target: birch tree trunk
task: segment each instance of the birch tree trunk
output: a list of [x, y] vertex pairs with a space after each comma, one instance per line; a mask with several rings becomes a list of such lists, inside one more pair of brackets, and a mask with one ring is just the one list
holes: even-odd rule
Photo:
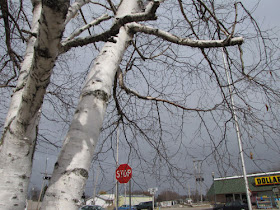
[[[111, 90], [113, 85], [114, 77], [121, 61], [124, 53], [132, 38], [132, 34], [129, 34], [124, 25], [120, 30], [116, 38], [116, 43], [110, 42], [105, 43], [96, 60], [86, 80], [85, 85], [81, 92], [80, 100], [70, 127], [65, 139], [63, 146], [58, 159], [55, 165], [54, 171], [42, 205], [44, 209], [68, 209], [66, 210], [76, 209], [81, 205], [80, 201], [88, 175], [89, 168], [93, 157], [95, 147], [97, 143], [102, 125], [107, 106], [107, 103], [111, 95]], [[123, 0], [117, 12], [117, 18], [140, 10], [138, 3], [134, 0]]]
[[46, 2], [42, 5], [41, 1], [33, 0], [33, 19], [32, 32], [37, 35], [37, 38], [33, 36], [29, 39], [24, 60], [22, 64], [17, 86], [12, 97], [9, 111], [6, 119], [0, 147], [0, 163], [1, 167], [0, 174], [0, 209], [24, 209], [32, 166], [32, 161], [34, 150], [36, 143], [37, 128], [39, 120], [39, 110], [42, 104], [46, 89], [49, 83], [54, 63], [58, 55], [59, 48], [58, 48], [64, 29], [64, 23], [69, 4], [66, 0], [57, 1], [54, 5], [51, 1]]

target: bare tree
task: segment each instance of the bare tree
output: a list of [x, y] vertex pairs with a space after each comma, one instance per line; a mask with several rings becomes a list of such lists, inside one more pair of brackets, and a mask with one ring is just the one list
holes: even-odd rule
[[[221, 174], [234, 166], [231, 165], [234, 155], [231, 140], [233, 124], [233, 108], [237, 113], [247, 149], [252, 149], [260, 143], [264, 143], [278, 153], [279, 147], [277, 140], [279, 136], [278, 116], [279, 92], [277, 65], [278, 55], [278, 48], [271, 37], [260, 29], [250, 13], [241, 2], [228, 1], [218, 5], [214, 0], [202, 1], [139, 1], [123, 0], [118, 2], [109, 0], [103, 1], [32, 1], [32, 10], [20, 1], [19, 5], [13, 4], [18, 12], [11, 14], [8, 4], [13, 5], [11, 1], [1, 1], [1, 23], [4, 27], [6, 38], [4, 44], [7, 56], [1, 60], [1, 74], [6, 75], [1, 82], [1, 87], [8, 91], [16, 84], [4, 126], [1, 141], [1, 159], [0, 206], [7, 209], [22, 209], [25, 204], [38, 125], [40, 116], [50, 120], [49, 116], [40, 111], [44, 99], [55, 110], [60, 109], [58, 118], [70, 125], [54, 170], [50, 184], [44, 198], [43, 208], [77, 209], [83, 193], [90, 165], [94, 157], [95, 148], [100, 138], [97, 152], [114, 151], [113, 135], [120, 124], [128, 148], [127, 159], [135, 160], [139, 169], [149, 168], [157, 178], [163, 178], [168, 173], [172, 173], [176, 182], [185, 175], [184, 167], [177, 166], [178, 160], [193, 157], [199, 152], [204, 155], [205, 160], [211, 156], [220, 167]], [[79, 74], [78, 81], [84, 81], [83, 75], [87, 74], [72, 121], [66, 115], [73, 112], [75, 102], [67, 88], [76, 87], [72, 82], [75, 78], [75, 72], [67, 72], [64, 67], [71, 66], [67, 57], [71, 52], [82, 55], [77, 48], [90, 46], [91, 59], [98, 54], [90, 70]], [[13, 43], [18, 43], [14, 35], [22, 33], [30, 35], [23, 60], [15, 54], [23, 54], [16, 49]], [[16, 13], [26, 23], [31, 11], [33, 20], [29, 30], [22, 30], [16, 18]], [[230, 73], [230, 84], [228, 84], [221, 53], [221, 48], [225, 51]], [[206, 148], [194, 148], [189, 146], [199, 139], [203, 140]], [[233, 94], [237, 101], [234, 108], [230, 101], [229, 85], [233, 88]], [[100, 46], [99, 41], [104, 41], [106, 45]], [[59, 69], [63, 69], [63, 75], [59, 75]], [[62, 65], [53, 69], [55, 63]], [[11, 22], [15, 27], [11, 31]], [[21, 35], [23, 41], [27, 36]], [[58, 102], [64, 106], [57, 107]]]

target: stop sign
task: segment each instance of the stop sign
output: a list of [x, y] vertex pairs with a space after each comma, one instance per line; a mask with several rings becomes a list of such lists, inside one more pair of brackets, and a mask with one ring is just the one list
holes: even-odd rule
[[127, 164], [121, 164], [116, 170], [116, 179], [121, 183], [126, 183], [131, 179], [132, 175], [132, 171], [131, 167]]

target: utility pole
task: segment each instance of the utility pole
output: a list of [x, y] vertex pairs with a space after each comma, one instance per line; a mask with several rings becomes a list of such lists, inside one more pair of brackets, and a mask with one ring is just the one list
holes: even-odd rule
[[212, 172], [213, 184], [214, 196], [215, 208], [216, 206], [216, 201], [217, 203], [216, 199], [216, 195], [215, 182], [215, 172]]
[[[94, 182], [93, 197], [93, 205], [95, 205], [96, 190], [98, 180], [99, 176], [100, 168], [99, 166], [97, 172]], [[93, 173], [93, 177], [94, 179], [94, 175]]]
[[42, 196], [43, 191], [45, 188], [45, 182], [46, 180], [50, 180], [51, 179], [51, 175], [49, 175], [47, 174], [48, 160], [48, 152], [47, 150], [47, 155], [45, 165], [45, 170], [43, 174], [44, 175], [43, 178], [43, 182], [41, 188], [41, 189], [37, 203], [37, 205], [36, 210], [40, 209], [39, 208], [40, 201]]
[[189, 181], [187, 181], [188, 189], [188, 193], [189, 201], [191, 199], [190, 186]]
[[197, 184], [198, 179], [197, 178], [197, 170], [196, 161], [193, 161], [194, 166], [194, 170], [195, 182], [195, 202], [197, 202], [198, 198], [197, 197], [198, 193]]
[[244, 157], [243, 152], [243, 147], [241, 137], [240, 130], [237, 117], [236, 115], [234, 102], [232, 86], [231, 85], [230, 77], [228, 69], [228, 64], [225, 55], [224, 49], [222, 49], [222, 53], [224, 62], [224, 66], [226, 73], [229, 90], [231, 102], [232, 110], [232, 114], [233, 114], [236, 131], [238, 141], [239, 151], [241, 162], [242, 169], [243, 173], [244, 180], [246, 191], [247, 201], [249, 210], [252, 210], [251, 197], [250, 199], [251, 194], [249, 190], [249, 188], [246, 170], [245, 165]]
[[203, 202], [202, 187], [202, 181], [204, 181], [204, 177], [203, 179], [201, 169], [202, 161], [203, 160], [195, 160], [193, 161], [194, 165], [194, 169], [196, 184], [196, 195], [198, 195], [197, 182], [199, 182], [200, 190], [200, 199], [201, 203]]

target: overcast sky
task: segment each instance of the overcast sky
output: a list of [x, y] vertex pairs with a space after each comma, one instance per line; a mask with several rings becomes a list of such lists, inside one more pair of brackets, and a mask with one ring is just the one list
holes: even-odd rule
[[[275, 28], [276, 31], [278, 31], [278, 35], [280, 35], [279, 30], [280, 32], [280, 14], [279, 10], [280, 6], [280, 0], [262, 0], [259, 5], [259, 6], [254, 13], [254, 17], [258, 20], [260, 24], [263, 29]], [[42, 174], [45, 170], [46, 163], [46, 159], [48, 156], [47, 172], [50, 173], [52, 172], [53, 166], [56, 160], [56, 155], [59, 150], [51, 149], [40, 149], [40, 152], [35, 154], [34, 163], [34, 168], [32, 174], [31, 185], [29, 186], [40, 188], [42, 183]], [[205, 184], [210, 187], [211, 181], [211, 173], [212, 169], [208, 169], [202, 168], [205, 174]], [[255, 0], [246, 0], [242, 1], [247, 7], [251, 8], [259, 1]], [[61, 136], [57, 138], [62, 138]], [[92, 179], [91, 182], [92, 184]]]

